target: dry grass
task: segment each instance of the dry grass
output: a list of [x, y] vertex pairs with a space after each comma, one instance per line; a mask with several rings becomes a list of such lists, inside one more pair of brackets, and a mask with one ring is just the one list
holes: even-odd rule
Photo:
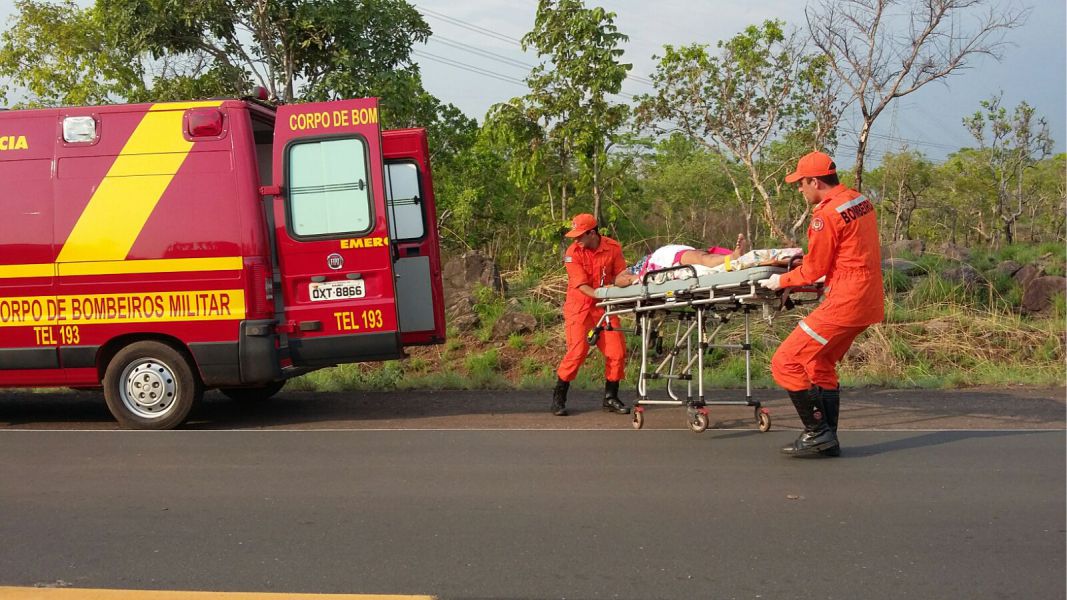
[[[893, 387], [962, 387], [982, 385], [1026, 385], [1063, 386], [1067, 377], [1063, 302], [1058, 303], [1053, 314], [1039, 318], [1022, 317], [1008, 309], [1008, 302], [981, 302], [950, 285], [931, 279], [887, 299], [887, 321], [871, 327], [858, 338], [838, 369], [845, 386], [869, 385]], [[410, 360], [341, 368], [335, 377], [328, 372], [314, 375], [310, 388], [343, 386], [369, 389], [422, 388], [508, 388], [547, 389], [555, 382], [555, 367], [565, 348], [562, 323], [556, 317], [566, 292], [566, 276], [561, 272], [545, 276], [510, 294], [543, 325], [534, 333], [505, 340], [492, 340], [481, 330], [462, 334], [452, 331], [445, 345], [412, 349]], [[753, 314], [751, 324], [753, 385], [773, 388], [768, 363], [778, 345], [812, 307], [778, 314], [770, 324]], [[743, 387], [744, 354], [734, 351], [713, 351], [707, 362], [706, 384], [716, 387]], [[595, 351], [574, 386], [593, 389], [603, 385], [603, 361]], [[739, 343], [744, 339], [743, 319], [736, 314], [714, 340], [720, 343]], [[629, 335], [628, 386], [636, 380], [638, 341]], [[633, 332], [633, 319], [624, 319], [623, 328]], [[490, 301], [503, 307], [504, 299], [496, 296]], [[520, 279], [514, 274], [506, 274], [512, 282]]]

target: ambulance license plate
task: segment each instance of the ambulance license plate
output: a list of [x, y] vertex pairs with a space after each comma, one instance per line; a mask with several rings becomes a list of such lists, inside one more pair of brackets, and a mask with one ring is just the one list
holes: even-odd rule
[[309, 283], [309, 296], [312, 301], [324, 301], [361, 298], [365, 296], [365, 283], [363, 279], [351, 280], [324, 282], [320, 283], [316, 282]]

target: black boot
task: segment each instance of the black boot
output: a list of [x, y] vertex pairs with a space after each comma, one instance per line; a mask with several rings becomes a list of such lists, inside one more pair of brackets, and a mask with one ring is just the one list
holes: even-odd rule
[[619, 384], [621, 383], [617, 381], [606, 381], [605, 388], [605, 395], [602, 406], [605, 411], [612, 412], [619, 414], [629, 414], [629, 409], [621, 401], [618, 396]]
[[781, 453], [795, 457], [803, 457], [822, 456], [821, 451], [839, 447], [836, 435], [827, 424], [821, 394], [822, 390], [816, 386], [804, 391], [790, 391], [789, 395], [805, 428], [803, 432], [792, 445], [781, 448]]
[[553, 392], [553, 397], [551, 407], [552, 414], [556, 416], [567, 416], [568, 414], [566, 407], [567, 394], [569, 387], [569, 382], [558, 379]]
[[[825, 418], [827, 425], [836, 436], [838, 428], [838, 422], [840, 403], [840, 387], [832, 389], [823, 388], [821, 392], [822, 401], [825, 411]], [[841, 453], [839, 444], [820, 451], [822, 455], [830, 457], [838, 457]]]

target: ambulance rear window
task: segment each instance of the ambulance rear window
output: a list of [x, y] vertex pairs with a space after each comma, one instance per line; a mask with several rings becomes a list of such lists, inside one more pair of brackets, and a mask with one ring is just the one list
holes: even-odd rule
[[358, 234], [370, 231], [373, 220], [367, 165], [367, 151], [363, 139], [353, 137], [310, 140], [293, 144], [288, 150], [289, 215], [291, 232], [297, 237], [321, 237]]
[[386, 164], [385, 181], [387, 204], [390, 211], [389, 217], [390, 237], [396, 240], [414, 240], [422, 238], [425, 233], [423, 206], [421, 198], [419, 175], [417, 163], [405, 161], [403, 162], [393, 162]]

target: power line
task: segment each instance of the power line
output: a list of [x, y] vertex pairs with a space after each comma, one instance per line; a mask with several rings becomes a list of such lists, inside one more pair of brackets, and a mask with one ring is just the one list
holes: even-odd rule
[[[528, 88], [526, 81], [517, 79], [513, 77], [456, 60], [429, 53], [421, 50], [415, 49], [413, 54], [464, 70], [514, 84], [521, 85]], [[633, 95], [628, 93], [618, 92], [620, 93], [610, 95], [623, 97], [629, 100], [635, 99]]]
[[533, 69], [535, 66], [521, 61], [505, 57], [495, 53], [491, 52], [435, 34], [428, 40], [431, 42], [438, 42], [454, 48], [514, 67], [528, 69]]
[[503, 75], [477, 67], [415, 49], [412, 54], [477, 74], [493, 78], [504, 82], [518, 85], [524, 87], [528, 87], [525, 81]]
[[424, 7], [417, 7], [423, 12], [450, 23], [456, 26], [521, 47], [522, 45], [521, 41], [517, 39], [467, 22], [454, 17], [431, 10]]
[[[520, 40], [474, 24], [455, 17], [422, 7], [417, 7], [420, 11], [456, 26], [520, 47], [524, 46]], [[642, 76], [627, 74], [626, 78], [635, 82], [654, 87], [652, 81]], [[448, 40], [455, 44], [459, 44], [482, 53], [500, 55], [480, 49], [465, 43]], [[511, 62], [521, 62], [503, 57], [499, 58]], [[532, 69], [533, 66], [525, 65]]]
[[911, 144], [919, 145], [948, 150], [954, 150], [959, 148], [955, 146], [921, 140], [906, 138], [900, 136], [881, 134], [871, 131], [868, 136], [877, 138], [892, 142], [903, 142]]
[[[435, 34], [430, 39], [459, 50], [515, 68], [534, 69], [534, 65], [465, 43]], [[521, 40], [434, 10], [419, 6], [419, 10], [427, 14], [461, 28], [499, 40], [515, 46], [522, 47]], [[512, 77], [459, 61], [416, 50], [416, 54], [443, 64], [517, 85], [527, 86], [526, 82]], [[880, 140], [926, 147], [949, 151], [957, 150], [958, 146], [878, 133], [871, 131], [867, 136]], [[634, 75], [626, 75], [628, 79], [650, 86], [655, 87], [652, 81], [646, 78]], [[632, 94], [621, 92], [615, 95], [631, 100], [636, 97]], [[945, 128], [942, 123], [934, 118], [933, 122], [940, 128]], [[841, 131], [844, 133], [858, 136], [858, 131]], [[885, 156], [890, 150], [883, 150], [881, 157]], [[925, 118], [929, 115], [920, 109]]]

